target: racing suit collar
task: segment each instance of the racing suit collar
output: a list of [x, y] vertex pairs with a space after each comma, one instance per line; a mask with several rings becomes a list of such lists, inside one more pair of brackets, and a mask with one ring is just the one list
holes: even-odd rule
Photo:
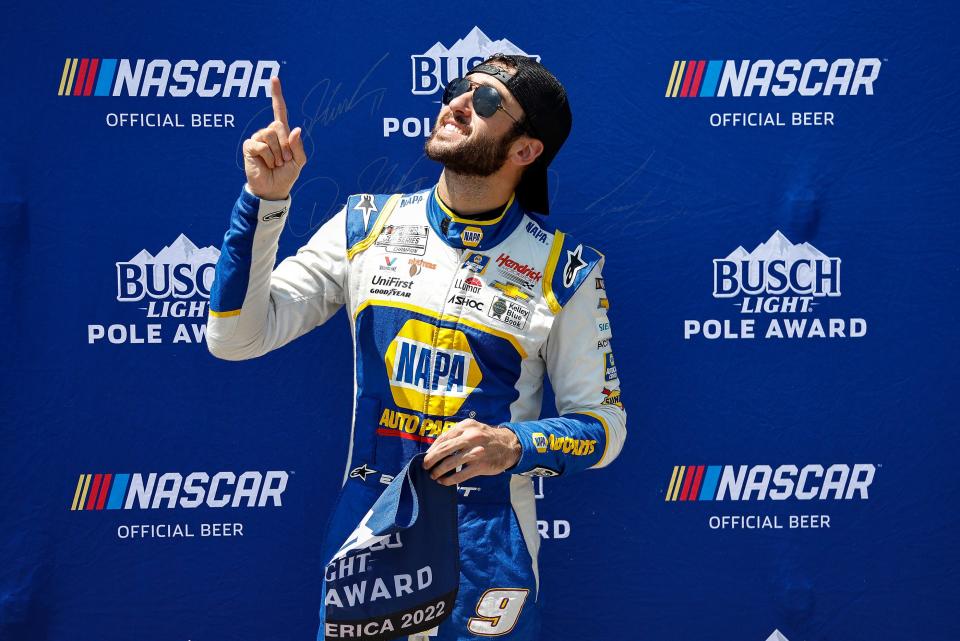
[[469, 249], [479, 251], [485, 251], [504, 241], [518, 226], [522, 217], [522, 210], [514, 195], [509, 199], [500, 215], [492, 219], [478, 220], [459, 216], [441, 201], [434, 185], [427, 202], [427, 217], [432, 228], [449, 246], [459, 249]]

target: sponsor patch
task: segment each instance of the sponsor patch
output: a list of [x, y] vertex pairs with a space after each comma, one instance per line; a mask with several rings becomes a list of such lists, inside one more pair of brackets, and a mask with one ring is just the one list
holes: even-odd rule
[[623, 406], [621, 400], [621, 393], [619, 389], [612, 390], [608, 388], [604, 387], [602, 391], [604, 398], [600, 404], [613, 405], [623, 410]]
[[616, 380], [618, 377], [617, 369], [615, 364], [614, 357], [612, 352], [606, 352], [604, 355], [604, 370], [605, 380], [608, 381]]
[[595, 289], [600, 290], [605, 290], [605, 286], [604, 279], [601, 277], [596, 277], [595, 280]]
[[417, 255], [424, 255], [426, 250], [428, 235], [428, 227], [417, 225], [387, 225], [381, 232], [376, 241], [375, 246], [384, 247], [388, 252]]
[[461, 240], [464, 245], [468, 247], [475, 247], [479, 245], [483, 238], [483, 232], [479, 227], [469, 226], [463, 229], [460, 235]]
[[552, 477], [559, 476], [559, 471], [549, 468], [540, 466], [542, 467], [536, 467], [519, 475], [521, 476], [534, 477]]
[[453, 295], [447, 302], [450, 304], [470, 309], [475, 309], [482, 312], [486, 304], [484, 302], [473, 299], [463, 295]]
[[567, 261], [564, 268], [563, 275], [563, 285], [568, 288], [572, 286], [579, 271], [584, 268], [587, 264], [582, 258], [582, 252], [583, 248], [582, 244], [577, 246], [574, 250], [567, 250]]
[[462, 266], [478, 274], [483, 274], [485, 271], [490, 258], [489, 256], [471, 252], [465, 258]]
[[531, 310], [527, 305], [499, 296], [495, 296], [488, 312], [489, 317], [521, 330], [526, 328], [531, 314]]
[[531, 434], [533, 444], [535, 448], [538, 452], [542, 454], [547, 452], [549, 444], [548, 445], [548, 440], [545, 434], [537, 432]]
[[527, 301], [531, 299], [530, 295], [519, 288], [517, 285], [509, 283], [504, 283], [500, 281], [495, 281], [491, 286], [501, 291], [506, 296], [515, 300]]

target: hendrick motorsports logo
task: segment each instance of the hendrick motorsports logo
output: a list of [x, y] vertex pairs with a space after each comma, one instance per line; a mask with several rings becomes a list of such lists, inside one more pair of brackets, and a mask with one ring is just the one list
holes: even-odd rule
[[[458, 40], [448, 48], [439, 41], [422, 54], [411, 55], [412, 86], [411, 93], [415, 95], [434, 95], [442, 92], [450, 80], [463, 76], [473, 67], [494, 53], [528, 56], [540, 61], [540, 57], [526, 52], [506, 38], [492, 40], [478, 27], [474, 27], [466, 36]], [[431, 121], [436, 112], [427, 117], [388, 117], [383, 120], [383, 137], [399, 134], [408, 137], [429, 136], [432, 128]]]
[[[154, 256], [145, 249], [129, 260], [115, 263], [117, 284], [116, 301], [124, 303], [139, 303], [138, 309], [143, 310], [147, 319], [186, 318], [202, 319], [200, 323], [179, 323], [171, 330], [173, 343], [198, 343], [203, 341], [210, 293], [220, 252], [215, 246], [199, 248], [182, 233], [173, 243], [165, 247]], [[163, 323], [88, 324], [88, 345], [104, 341], [114, 344], [158, 344], [166, 341]]]
[[[92, 58], [65, 58], [58, 87], [58, 96], [81, 97], [136, 97], [177, 98], [188, 97], [211, 98], [253, 98], [270, 96], [270, 77], [279, 75], [280, 63], [274, 60], [236, 60], [229, 63], [218, 59], [202, 61], [194, 60]], [[211, 128], [234, 127], [234, 115], [229, 113], [111, 112], [104, 118], [109, 127], [200, 127]]]
[[765, 338], [861, 338], [867, 334], [867, 324], [864, 318], [820, 318], [813, 314], [822, 301], [841, 297], [841, 259], [828, 256], [809, 243], [795, 245], [777, 230], [768, 240], [749, 252], [741, 246], [724, 258], [713, 260], [713, 297], [719, 300], [731, 301], [742, 315], [740, 319], [684, 320], [684, 338], [729, 339], [752, 339], [757, 337], [756, 317], [772, 315], [761, 335]]
[[[789, 59], [776, 62], [768, 59], [750, 60], [674, 60], [665, 92], [666, 98], [736, 98], [800, 96], [804, 97], [833, 96], [871, 96], [883, 62], [878, 58], [841, 58], [833, 60], [817, 58], [809, 60]], [[714, 127], [803, 126], [834, 126], [834, 113], [829, 111], [755, 112], [722, 112], [709, 114], [709, 124]]]
[[[245, 508], [282, 507], [282, 496], [286, 489], [290, 473], [284, 471], [273, 470], [265, 472], [248, 471], [238, 474], [227, 470], [210, 474], [206, 472], [180, 473], [111, 473], [79, 474], [70, 509], [74, 511], [91, 511], [164, 510], [205, 508]], [[183, 522], [179, 523], [151, 523], [121, 524], [117, 526], [117, 537], [123, 539], [176, 538], [244, 536], [243, 523], [233, 522], [210, 522], [196, 523]]]
[[[833, 464], [826, 467], [820, 464], [795, 465], [786, 464], [774, 467], [769, 465], [678, 465], [673, 468], [664, 498], [665, 502], [693, 502], [701, 504], [725, 502], [735, 502], [740, 505], [769, 501], [830, 502], [847, 501], [864, 501], [869, 499], [869, 491], [878, 466], [871, 464]], [[752, 514], [712, 515], [707, 519], [710, 529], [783, 529], [785, 524], [790, 529], [809, 529], [830, 528], [830, 515], [824, 514]]]

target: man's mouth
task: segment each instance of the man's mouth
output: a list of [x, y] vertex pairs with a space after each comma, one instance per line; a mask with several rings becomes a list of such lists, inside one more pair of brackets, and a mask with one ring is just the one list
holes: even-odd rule
[[452, 119], [448, 119], [444, 121], [441, 127], [441, 131], [452, 133], [457, 133], [465, 136], [468, 135], [466, 128], [458, 123]]

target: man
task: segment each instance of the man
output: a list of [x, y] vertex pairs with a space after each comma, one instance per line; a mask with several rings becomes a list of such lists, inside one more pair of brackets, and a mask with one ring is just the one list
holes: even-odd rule
[[[324, 547], [324, 556], [333, 552], [352, 531], [392, 477], [418, 452], [428, 452], [423, 464], [441, 484], [458, 486], [462, 578], [453, 614], [429, 639], [538, 639], [538, 536], [531, 476], [553, 476], [607, 465], [618, 455], [625, 438], [625, 418], [612, 351], [601, 254], [547, 225], [541, 216], [548, 213], [546, 168], [570, 133], [571, 117], [564, 88], [542, 65], [526, 57], [496, 55], [449, 84], [425, 153], [445, 166], [435, 187], [414, 194], [356, 195], [297, 252], [274, 269], [278, 241], [290, 203], [290, 190], [306, 161], [299, 127], [290, 132], [278, 78], [271, 80], [275, 121], [243, 143], [247, 183], [234, 209], [212, 287], [207, 343], [212, 354], [230, 360], [253, 358], [281, 346], [329, 319], [343, 305], [347, 305], [355, 348], [354, 420], [342, 491]], [[559, 417], [540, 421], [543, 373], [547, 372], [555, 392]]]

